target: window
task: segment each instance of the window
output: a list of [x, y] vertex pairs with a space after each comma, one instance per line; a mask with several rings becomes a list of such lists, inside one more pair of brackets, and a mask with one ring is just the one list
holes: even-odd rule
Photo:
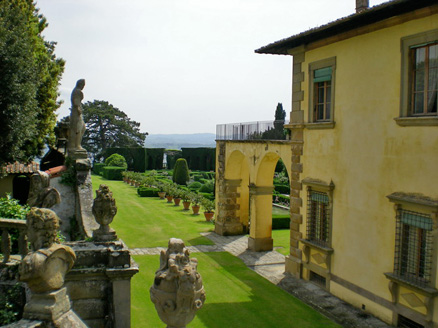
[[328, 247], [330, 243], [329, 239], [330, 233], [330, 211], [329, 198], [327, 193], [323, 192], [315, 191], [308, 187], [308, 200], [307, 229], [307, 239], [319, 245]]
[[396, 242], [394, 266], [394, 273], [405, 280], [421, 286], [426, 286], [430, 283], [431, 277], [432, 255], [432, 228], [433, 224], [431, 216], [417, 212], [409, 211], [399, 208], [397, 212], [396, 237]]
[[309, 128], [334, 128], [334, 85], [335, 77], [336, 57], [327, 59], [309, 64], [309, 116], [308, 120], [309, 122], [306, 126]]
[[400, 117], [395, 119], [397, 123], [402, 126], [419, 125], [438, 125], [437, 106], [438, 108], [438, 30], [434, 30], [404, 38], [401, 40], [402, 58], [401, 94]]
[[421, 46], [411, 49], [412, 61], [411, 96], [411, 115], [437, 115], [437, 100], [438, 96], [437, 92], [438, 88], [438, 43]]

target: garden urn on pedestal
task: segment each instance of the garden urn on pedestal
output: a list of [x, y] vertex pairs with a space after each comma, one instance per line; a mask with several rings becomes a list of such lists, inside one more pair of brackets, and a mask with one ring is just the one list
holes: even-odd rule
[[160, 260], [160, 268], [156, 271], [154, 283], [150, 290], [151, 299], [161, 320], [166, 323], [168, 328], [183, 328], [192, 321], [196, 313], [203, 305], [205, 301], [205, 293], [201, 277], [197, 270], [197, 259], [189, 259], [189, 252], [181, 239], [170, 238], [167, 251], [161, 251]]
[[96, 192], [96, 198], [94, 199], [92, 211], [94, 216], [96, 220], [100, 225], [99, 229], [93, 230], [93, 240], [103, 242], [117, 240], [117, 236], [115, 230], [114, 230], [108, 226], [112, 221], [117, 212], [116, 204], [111, 192], [107, 186], [102, 184]]

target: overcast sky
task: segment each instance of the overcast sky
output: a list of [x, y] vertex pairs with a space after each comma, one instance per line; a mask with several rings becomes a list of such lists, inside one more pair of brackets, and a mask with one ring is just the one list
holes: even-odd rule
[[[280, 101], [288, 114], [291, 107], [291, 90], [292, 58], [288, 56], [254, 54], [254, 50], [273, 42], [352, 14], [355, 10], [355, 0], [123, 0], [37, 0], [37, 6], [50, 24], [44, 32], [47, 41], [57, 41], [56, 55], [66, 60], [66, 66], [61, 83], [60, 92], [64, 103], [58, 113], [59, 119], [69, 114], [71, 92], [79, 78], [85, 78], [84, 101], [105, 100], [126, 113], [132, 119], [141, 123], [141, 131], [154, 134], [189, 133], [215, 133], [217, 124], [273, 120], [276, 104]], [[370, 7], [386, 1], [370, 0]]]

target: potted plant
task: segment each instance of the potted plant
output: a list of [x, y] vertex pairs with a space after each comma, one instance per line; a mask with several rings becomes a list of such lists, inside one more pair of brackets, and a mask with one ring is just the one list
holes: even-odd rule
[[157, 183], [157, 187], [159, 190], [158, 195], [160, 199], [164, 199], [166, 195], [165, 186], [165, 184], [161, 182], [159, 182]]
[[199, 214], [200, 204], [203, 198], [202, 196], [196, 193], [193, 193], [191, 199], [192, 206], [192, 210], [194, 215], [198, 215]]
[[174, 197], [173, 199], [175, 206], [179, 206], [182, 196], [182, 190], [177, 187], [175, 187], [175, 189], [173, 193], [173, 197]]
[[182, 209], [186, 211], [189, 210], [191, 202], [191, 196], [192, 198], [191, 192], [190, 192], [187, 190], [182, 190], [182, 198], [184, 209]]
[[202, 202], [202, 205], [204, 209], [204, 215], [207, 221], [211, 221], [214, 215], [215, 203], [212, 201], [205, 198], [204, 199]]
[[168, 184], [168, 185], [165, 186], [166, 196], [165, 196], [167, 200], [167, 203], [172, 203], [173, 197], [173, 187], [174, 189], [173, 185]]

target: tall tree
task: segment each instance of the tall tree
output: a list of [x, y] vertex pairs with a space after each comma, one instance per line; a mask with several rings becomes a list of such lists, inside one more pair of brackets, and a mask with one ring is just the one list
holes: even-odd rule
[[94, 101], [83, 104], [83, 116], [86, 127], [86, 131], [83, 137], [82, 145], [95, 159], [99, 160], [104, 150], [110, 147], [139, 147], [143, 146], [147, 133], [140, 132], [140, 123], [133, 121], [122, 111], [105, 101], [94, 100]]
[[55, 111], [61, 104], [57, 99], [59, 82], [64, 69], [65, 62], [54, 55], [55, 43], [45, 41], [42, 32], [48, 25], [46, 19], [39, 13], [32, 0], [2, 0], [0, 4], [0, 165], [12, 161], [27, 161], [40, 154], [46, 143], [54, 143], [54, 127], [56, 123]]

